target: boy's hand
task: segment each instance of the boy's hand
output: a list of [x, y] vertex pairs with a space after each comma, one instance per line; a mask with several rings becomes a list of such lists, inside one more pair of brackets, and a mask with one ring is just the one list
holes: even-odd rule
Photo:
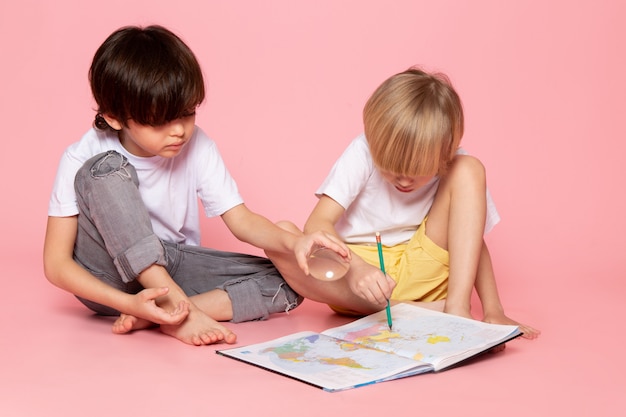
[[360, 262], [352, 262], [350, 272], [346, 277], [351, 291], [355, 294], [371, 303], [381, 306], [386, 305], [396, 284], [394, 280], [389, 276], [382, 273], [380, 269], [362, 261]]
[[330, 249], [340, 255], [346, 262], [350, 262], [351, 258], [351, 252], [345, 244], [335, 236], [331, 234], [319, 231], [318, 232], [307, 234], [299, 238], [294, 248], [294, 253], [299, 266], [303, 270], [306, 275], [309, 275], [308, 257], [318, 248], [323, 247]]
[[177, 325], [183, 322], [189, 314], [189, 302], [182, 300], [177, 304], [173, 310], [168, 311], [158, 305], [156, 299], [165, 295], [170, 291], [166, 286], [159, 288], [147, 288], [132, 296], [128, 309], [125, 313], [147, 320], [153, 323], [160, 324]]

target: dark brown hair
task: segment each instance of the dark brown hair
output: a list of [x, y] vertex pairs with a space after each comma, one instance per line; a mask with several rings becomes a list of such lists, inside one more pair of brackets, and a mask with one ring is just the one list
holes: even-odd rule
[[139, 124], [145, 125], [158, 126], [193, 113], [198, 105], [204, 100], [205, 94], [204, 80], [201, 69], [194, 54], [182, 40], [170, 31], [160, 26], [153, 25], [144, 28], [135, 26], [123, 27], [111, 34], [98, 49], [94, 56], [89, 73], [89, 79], [93, 96], [98, 106], [95, 121], [96, 127], [103, 129], [109, 128], [102, 115], [109, 115], [124, 125], [130, 119]]

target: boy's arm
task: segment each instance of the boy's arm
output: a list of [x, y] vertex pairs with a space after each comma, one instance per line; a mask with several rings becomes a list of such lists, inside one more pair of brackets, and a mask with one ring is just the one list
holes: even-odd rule
[[336, 252], [346, 259], [350, 259], [350, 251], [344, 243], [333, 234], [325, 233], [319, 231], [301, 236], [291, 233], [279, 227], [266, 218], [248, 209], [243, 203], [230, 209], [221, 216], [226, 225], [236, 238], [266, 251], [285, 253], [294, 253], [301, 269], [308, 275], [307, 257], [318, 247], [326, 247]]
[[44, 274], [52, 284], [73, 294], [100, 304], [106, 305], [122, 312], [146, 319], [152, 322], [160, 324], [179, 324], [188, 315], [188, 305], [178, 304], [170, 313], [156, 305], [156, 299], [165, 296], [170, 290], [169, 286], [156, 286], [146, 289], [135, 295], [125, 293], [106, 284], [98, 279], [73, 260], [73, 252], [78, 226], [77, 216], [69, 217], [49, 217], [44, 244]]
[[[386, 304], [386, 300], [390, 297], [392, 291], [395, 286], [395, 281], [387, 275], [383, 274], [380, 268], [369, 264], [360, 257], [352, 253], [352, 258], [350, 264], [350, 270], [346, 277], [349, 282], [350, 289], [355, 294], [372, 303], [380, 305]], [[309, 217], [304, 228], [305, 233], [320, 230], [337, 238], [340, 239], [334, 226], [346, 210], [341, 205], [327, 195], [322, 195]]]
[[304, 228], [304, 232], [307, 233], [320, 230], [333, 235], [339, 238], [339, 236], [335, 229], [335, 225], [346, 210], [341, 205], [327, 195], [321, 195], [317, 203], [306, 222]]

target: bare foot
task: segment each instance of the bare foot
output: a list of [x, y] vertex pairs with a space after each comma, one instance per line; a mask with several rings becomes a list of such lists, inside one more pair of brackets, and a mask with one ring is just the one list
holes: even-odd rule
[[527, 339], [535, 339], [541, 334], [540, 330], [534, 328], [520, 323], [518, 325], [522, 333], [522, 337], [526, 338]]
[[191, 309], [187, 318], [180, 325], [161, 325], [160, 328], [163, 333], [174, 337], [188, 344], [199, 346], [222, 342], [232, 344], [236, 342], [236, 335], [231, 331], [198, 309]]
[[495, 316], [490, 315], [486, 315], [483, 319], [484, 322], [496, 324], [514, 325], [518, 326], [522, 333], [522, 337], [529, 339], [536, 339], [540, 335], [540, 331], [530, 326], [522, 324], [510, 318], [503, 314]]
[[112, 328], [113, 333], [118, 334], [125, 334], [130, 332], [136, 330], [146, 329], [157, 325], [147, 320], [135, 317], [135, 316], [124, 314], [122, 313], [116, 320], [113, 325]]

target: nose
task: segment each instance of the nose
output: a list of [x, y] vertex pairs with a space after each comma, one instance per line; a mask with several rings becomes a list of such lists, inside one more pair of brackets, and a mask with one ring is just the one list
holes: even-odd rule
[[396, 182], [400, 187], [407, 188], [413, 185], [413, 179], [408, 177], [397, 177], [396, 180]]
[[170, 135], [173, 136], [179, 137], [184, 135], [184, 130], [185, 132], [184, 125], [182, 121], [183, 120], [176, 120], [171, 122], [170, 127]]

